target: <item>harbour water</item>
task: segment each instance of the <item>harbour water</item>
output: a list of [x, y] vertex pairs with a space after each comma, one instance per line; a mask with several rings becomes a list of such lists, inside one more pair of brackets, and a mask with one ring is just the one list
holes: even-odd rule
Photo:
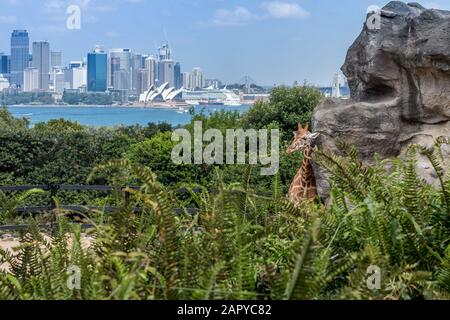
[[[167, 122], [174, 126], [188, 123], [191, 121], [192, 115], [186, 112], [181, 112], [177, 109], [148, 108], [138, 107], [85, 106], [9, 106], [8, 109], [14, 117], [27, 118], [32, 126], [37, 123], [44, 122], [54, 119], [62, 119], [79, 122], [80, 124], [92, 126], [104, 126], [133, 125], [138, 124], [144, 126], [151, 122], [156, 123]], [[194, 106], [195, 113], [203, 112], [206, 114], [222, 110], [226, 110], [242, 112], [246, 111], [249, 107], [248, 105], [241, 106]]]

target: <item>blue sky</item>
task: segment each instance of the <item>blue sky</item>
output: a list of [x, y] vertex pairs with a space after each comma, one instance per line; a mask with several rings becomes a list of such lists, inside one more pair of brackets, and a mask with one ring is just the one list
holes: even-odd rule
[[[314, 84], [329, 85], [334, 73], [342, 66], [348, 48], [360, 32], [365, 19], [366, 9], [371, 5], [383, 6], [388, 1], [367, 0], [148, 0], [0, 0], [0, 52], [9, 52], [9, 37], [13, 29], [28, 29], [32, 40], [49, 40], [52, 50], [63, 50], [63, 61], [79, 60], [98, 43], [105, 48], [125, 47], [141, 53], [154, 53], [155, 47], [167, 38], [172, 46], [175, 59], [181, 62], [183, 71], [188, 71], [197, 66], [203, 67], [207, 78], [218, 78], [226, 82], [236, 82], [246, 75], [251, 76], [260, 85], [291, 84], [296, 80], [300, 82], [307, 81]], [[66, 8], [73, 3], [81, 7], [81, 30], [66, 29]], [[423, 6], [450, 9], [450, 0], [422, 1]]]

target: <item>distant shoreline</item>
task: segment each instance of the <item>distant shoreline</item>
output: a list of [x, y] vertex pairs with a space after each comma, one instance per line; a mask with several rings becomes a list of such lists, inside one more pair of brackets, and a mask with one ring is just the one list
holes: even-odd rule
[[[55, 108], [108, 108], [132, 108], [155, 109], [162, 109], [175, 110], [179, 108], [179, 106], [163, 106], [165, 105], [160, 106], [156, 105], [152, 106], [134, 105], [48, 105], [44, 104], [40, 105], [33, 104], [33, 105], [22, 104], [18, 105], [6, 105], [7, 108], [11, 107], [16, 108], [40, 108], [44, 107]], [[237, 107], [245, 107], [251, 104], [243, 104]], [[195, 106], [186, 106], [182, 108], [189, 109]], [[201, 107], [218, 107], [213, 105], [209, 106], [205, 105]]]
[[146, 106], [124, 105], [50, 105], [44, 104], [40, 105], [32, 104], [34, 105], [21, 104], [19, 105], [6, 105], [6, 107], [23, 108], [40, 108], [44, 107], [55, 108], [138, 108], [159, 109], [173, 109], [176, 107], [162, 106]]

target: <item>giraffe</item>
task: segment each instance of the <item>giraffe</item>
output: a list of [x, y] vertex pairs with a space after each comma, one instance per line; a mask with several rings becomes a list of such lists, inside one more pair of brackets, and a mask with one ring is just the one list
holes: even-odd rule
[[302, 124], [298, 124], [298, 130], [294, 134], [294, 139], [287, 151], [288, 155], [302, 149], [304, 155], [302, 165], [293, 180], [288, 193], [289, 199], [294, 205], [298, 205], [301, 201], [306, 200], [314, 199], [317, 195], [315, 179], [313, 169], [310, 162], [312, 151], [312, 145], [314, 141], [319, 135], [319, 133], [313, 133], [309, 132], [309, 128], [307, 124], [303, 129]]

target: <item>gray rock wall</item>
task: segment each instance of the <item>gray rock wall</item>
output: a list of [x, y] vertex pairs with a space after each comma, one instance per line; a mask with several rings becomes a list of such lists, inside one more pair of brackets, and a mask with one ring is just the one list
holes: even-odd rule
[[[393, 1], [382, 8], [380, 28], [371, 28], [365, 23], [361, 33], [350, 48], [342, 70], [348, 79], [351, 92], [351, 100], [326, 99], [318, 106], [313, 115], [312, 124], [313, 131], [322, 133], [317, 142], [318, 147], [339, 153], [339, 139], [357, 147], [363, 161], [370, 161], [376, 153], [384, 158], [402, 155], [410, 143], [418, 143], [431, 146], [440, 135], [450, 137], [450, 11], [429, 10], [416, 3], [407, 4], [399, 1]], [[430, 166], [425, 159], [420, 159], [418, 166], [419, 172], [424, 179], [431, 183], [436, 181]], [[325, 173], [316, 167], [319, 193], [326, 199], [328, 191]]]

